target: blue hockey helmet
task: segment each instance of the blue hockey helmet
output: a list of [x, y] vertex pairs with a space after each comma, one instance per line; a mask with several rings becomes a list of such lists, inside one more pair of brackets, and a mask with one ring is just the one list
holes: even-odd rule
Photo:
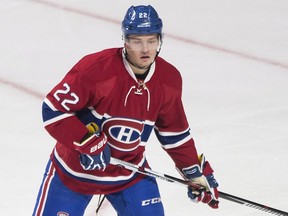
[[123, 21], [122, 22], [122, 26], [123, 36], [126, 37], [129, 35], [134, 34], [142, 35], [149, 34], [156, 34], [160, 35], [161, 38], [162, 36], [162, 28], [163, 26], [162, 21], [159, 17], [158, 14], [154, 8], [150, 5], [146, 6], [144, 5], [140, 5], [138, 6], [132, 6], [128, 9]]

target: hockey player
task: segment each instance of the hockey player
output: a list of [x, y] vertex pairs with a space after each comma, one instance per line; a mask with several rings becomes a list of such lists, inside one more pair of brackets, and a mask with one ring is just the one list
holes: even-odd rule
[[199, 158], [191, 135], [181, 100], [182, 82], [180, 74], [175, 67], [158, 56], [163, 41], [162, 22], [153, 6], [130, 6], [122, 23], [124, 47], [108, 49], [85, 56], [69, 71], [60, 83], [55, 86], [45, 98], [43, 104], [43, 119], [46, 130], [57, 142], [47, 166], [37, 199], [33, 215], [56, 216], [78, 216], [83, 215], [86, 208], [93, 195], [98, 194], [105, 194], [119, 216], [145, 216], [149, 215], [158, 216], [165, 215], [156, 180], [115, 165], [109, 164], [110, 156], [142, 166], [149, 167], [145, 154], [145, 146], [153, 129], [163, 148], [175, 162], [175, 166], [185, 179], [205, 187], [205, 191], [195, 192], [189, 186], [188, 191], [189, 198], [196, 202], [203, 202], [214, 208], [218, 208], [218, 185], [213, 175], [213, 170], [203, 156]]

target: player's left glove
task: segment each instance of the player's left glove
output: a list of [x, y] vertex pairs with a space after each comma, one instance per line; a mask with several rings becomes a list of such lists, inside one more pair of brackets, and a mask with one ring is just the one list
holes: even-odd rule
[[202, 154], [199, 159], [200, 159], [200, 167], [198, 164], [190, 167], [184, 168], [182, 170], [182, 174], [183, 172], [185, 178], [191, 181], [191, 183], [205, 187], [205, 190], [194, 190], [193, 187], [188, 187], [188, 196], [192, 201], [196, 202], [200, 202], [207, 203], [210, 207], [214, 208], [218, 208], [219, 200], [218, 202], [219, 195], [218, 188], [217, 190], [218, 185], [217, 181], [215, 179], [213, 174], [213, 170], [210, 165], [208, 161], [205, 161], [205, 158], [203, 154]]

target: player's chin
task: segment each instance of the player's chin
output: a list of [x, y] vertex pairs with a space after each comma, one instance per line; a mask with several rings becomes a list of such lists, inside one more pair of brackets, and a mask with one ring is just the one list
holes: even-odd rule
[[140, 63], [139, 61], [140, 65], [144, 66], [148, 66], [152, 63], [150, 58], [141, 58]]
[[142, 64], [141, 63], [141, 68], [146, 69], [148, 69], [149, 68], [151, 63], [149, 62], [150, 63]]

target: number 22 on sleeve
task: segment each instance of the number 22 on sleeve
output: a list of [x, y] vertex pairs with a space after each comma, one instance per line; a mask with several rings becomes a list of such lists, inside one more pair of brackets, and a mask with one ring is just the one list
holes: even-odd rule
[[70, 110], [69, 105], [77, 104], [79, 102], [79, 98], [74, 92], [70, 92], [70, 86], [66, 83], [63, 84], [64, 89], [59, 89], [55, 92], [53, 96], [55, 97], [57, 101], [59, 101], [61, 100], [60, 96], [63, 95], [69, 95], [73, 98], [71, 99], [63, 99], [61, 103], [62, 106], [68, 111]]

